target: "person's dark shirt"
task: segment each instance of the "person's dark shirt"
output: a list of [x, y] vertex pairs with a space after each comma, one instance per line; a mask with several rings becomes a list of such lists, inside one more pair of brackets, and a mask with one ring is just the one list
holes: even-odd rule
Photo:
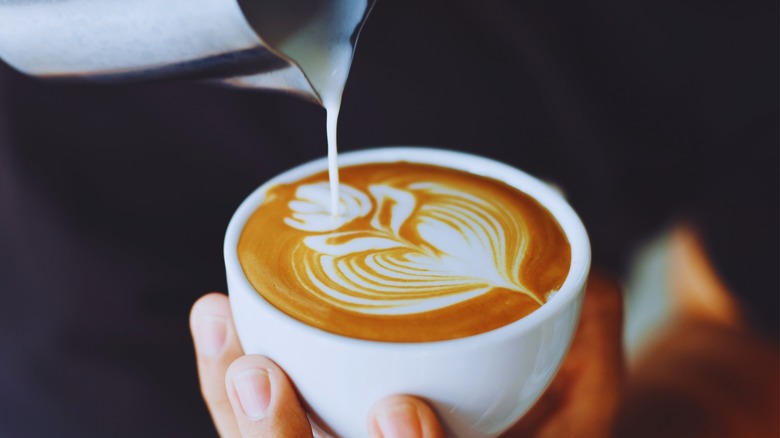
[[[365, 27], [345, 95], [340, 124], [340, 146], [343, 151], [382, 145], [426, 145], [466, 151], [499, 159], [561, 186], [590, 231], [595, 263], [621, 272], [639, 243], [680, 219], [694, 222], [724, 279], [767, 333], [776, 337], [778, 302], [778, 135], [776, 4], [617, 2], [380, 1]], [[221, 244], [227, 223], [242, 198], [274, 174], [325, 154], [324, 110], [288, 96], [188, 83], [118, 85], [66, 84], [35, 80], [1, 65], [0, 69], [0, 437], [54, 436], [212, 436], [214, 432], [199, 393], [187, 320], [190, 304], [206, 291], [225, 291]]]

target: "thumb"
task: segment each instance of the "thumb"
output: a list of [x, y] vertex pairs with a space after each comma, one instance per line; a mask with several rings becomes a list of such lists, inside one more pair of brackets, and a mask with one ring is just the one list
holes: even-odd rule
[[285, 373], [269, 359], [258, 355], [247, 355], [239, 358], [230, 365], [226, 374], [226, 383], [227, 391], [242, 437], [246, 438], [257, 437], [299, 438], [312, 436], [310, 424]]

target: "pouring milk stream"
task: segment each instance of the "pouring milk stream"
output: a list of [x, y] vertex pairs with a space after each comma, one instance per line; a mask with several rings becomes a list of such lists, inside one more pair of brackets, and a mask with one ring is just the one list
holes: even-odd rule
[[[327, 1], [291, 0], [291, 3], [305, 4], [312, 13], [308, 20], [302, 20], [301, 28], [292, 33], [289, 26], [280, 27], [274, 19], [285, 13], [280, 9], [270, 11], [266, 8], [279, 4], [273, 3], [258, 4], [254, 7], [263, 7], [265, 13], [252, 13], [252, 9], [248, 8], [250, 17], [259, 17], [257, 27], [265, 30], [265, 39], [274, 47], [297, 62], [318, 96], [320, 102], [327, 112], [326, 120], [328, 163], [330, 186], [330, 206], [333, 217], [339, 215], [339, 185], [337, 135], [337, 127], [342, 97], [352, 60], [355, 42], [363, 22], [372, 5], [365, 0], [361, 2], [350, 0]], [[289, 11], [299, 8], [284, 4], [284, 10]]]

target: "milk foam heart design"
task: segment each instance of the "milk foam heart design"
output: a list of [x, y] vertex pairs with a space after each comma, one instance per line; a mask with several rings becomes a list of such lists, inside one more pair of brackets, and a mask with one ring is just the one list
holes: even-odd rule
[[[340, 187], [340, 217], [329, 214], [330, 194], [323, 182], [297, 188], [295, 199], [289, 202], [290, 216], [285, 219], [285, 224], [302, 231], [323, 233], [304, 237], [296, 252], [305, 262], [294, 269], [307, 291], [342, 309], [371, 314], [400, 315], [436, 310], [475, 298], [495, 288], [501, 288], [527, 295], [541, 305], [542, 301], [525, 286], [519, 276], [528, 238], [528, 230], [521, 217], [514, 216], [499, 203], [455, 190], [434, 182], [417, 182], [398, 187], [386, 184], [369, 185], [367, 193], [343, 183]], [[371, 213], [370, 228], [359, 230], [338, 230], [345, 224]]]

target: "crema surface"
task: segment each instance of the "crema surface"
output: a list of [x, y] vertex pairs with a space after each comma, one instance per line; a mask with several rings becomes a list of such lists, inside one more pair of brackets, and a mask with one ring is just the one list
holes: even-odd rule
[[540, 307], [561, 286], [570, 268], [571, 248], [561, 228], [548, 211], [529, 196], [501, 182], [455, 170], [433, 166], [403, 162], [359, 165], [342, 168], [338, 203], [339, 215], [332, 215], [327, 172], [322, 172], [293, 183], [272, 187], [243, 230], [238, 247], [239, 260], [250, 283], [271, 304], [296, 319], [323, 330], [355, 338], [400, 342], [420, 342], [459, 338], [484, 332], [512, 323]]

